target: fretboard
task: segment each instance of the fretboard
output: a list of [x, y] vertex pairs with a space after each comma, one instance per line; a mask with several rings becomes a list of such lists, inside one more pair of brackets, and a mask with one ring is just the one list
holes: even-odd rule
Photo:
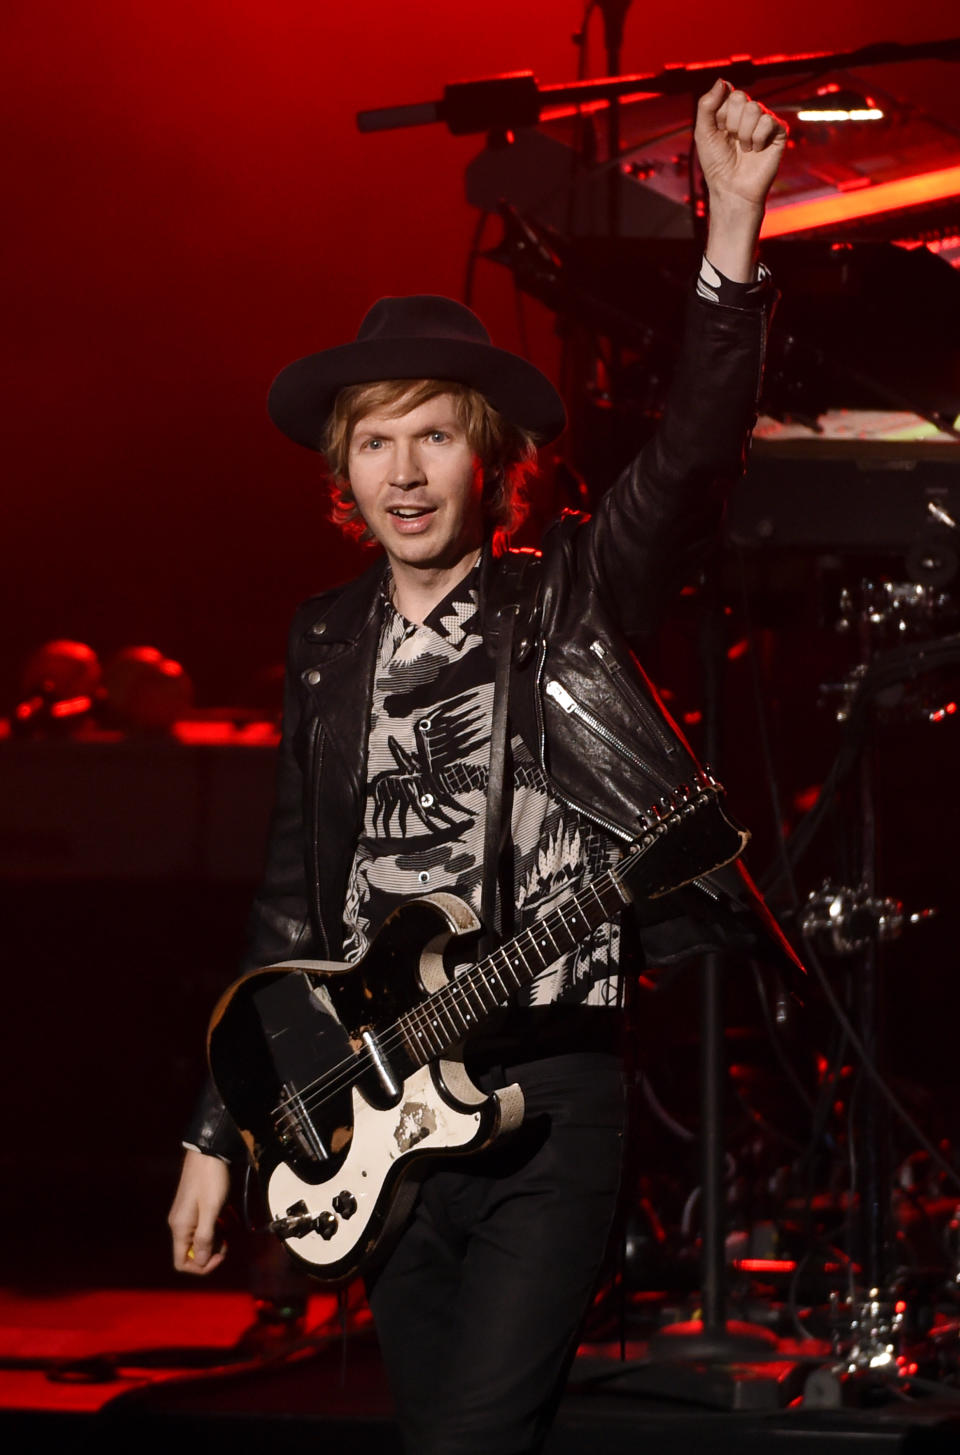
[[619, 864], [555, 907], [542, 918], [401, 1016], [395, 1024], [415, 1065], [421, 1065], [450, 1049], [512, 999], [515, 993], [566, 954], [584, 943], [599, 926], [613, 919], [631, 898], [622, 881], [640, 851], [632, 850]]

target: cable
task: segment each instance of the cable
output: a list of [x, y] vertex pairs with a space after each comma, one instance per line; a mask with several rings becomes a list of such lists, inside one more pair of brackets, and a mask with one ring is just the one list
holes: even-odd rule
[[651, 1109], [664, 1126], [680, 1139], [686, 1142], [695, 1142], [696, 1134], [678, 1121], [669, 1113], [657, 1097], [649, 1080], [645, 1073], [641, 1073], [640, 1080], [644, 1097]]
[[750, 608], [743, 546], [738, 546], [736, 551], [741, 599], [754, 699], [755, 710], [767, 787], [770, 799], [777, 845], [794, 910], [800, 907], [800, 898], [787, 845], [780, 790], [775, 769], [764, 703], [763, 690], [755, 643], [755, 633]]
[[[799, 1314], [797, 1295], [799, 1291], [799, 1282], [803, 1269], [818, 1250], [835, 1255], [849, 1270], [851, 1260], [845, 1251], [822, 1239], [817, 1239], [798, 1261], [790, 1280], [787, 1295], [787, 1306], [794, 1328], [802, 1339], [815, 1339], [819, 1337], [805, 1326]], [[845, 1224], [836, 1231], [845, 1231]]]
[[894, 1112], [958, 1191], [960, 1191], [960, 1175], [928, 1138], [887, 1084], [839, 1001], [816, 953], [811, 937], [803, 937], [807, 958], [816, 976], [832, 1010], [857, 1054], [863, 1068]]
[[489, 211], [483, 209], [480, 213], [475, 225], [467, 258], [464, 276], [462, 300], [466, 306], [470, 307], [472, 302], [475, 270], [479, 255], [480, 247], [488, 219], [491, 215]]

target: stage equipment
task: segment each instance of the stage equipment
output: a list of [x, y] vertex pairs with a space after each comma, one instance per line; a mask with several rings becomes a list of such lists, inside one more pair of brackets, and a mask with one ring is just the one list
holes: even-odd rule
[[11, 731], [16, 736], [72, 735], [89, 723], [99, 689], [101, 669], [96, 652], [84, 642], [58, 638], [45, 644], [30, 655], [21, 674], [20, 697], [11, 714]]
[[[950, 621], [958, 608], [941, 590], [955, 579], [960, 553], [960, 448], [949, 440], [884, 440], [832, 439], [824, 433], [803, 438], [755, 439], [748, 472], [734, 492], [727, 520], [729, 542], [747, 548], [796, 548], [861, 557], [872, 555], [899, 556], [913, 577], [913, 582], [865, 584], [870, 599], [863, 604], [875, 619], [879, 612], [894, 624], [895, 634]], [[852, 632], [857, 618], [850, 591], [841, 601], [838, 627]]]
[[[810, 550], [833, 555], [844, 578], [836, 626], [858, 642], [858, 659], [839, 682], [821, 687], [841, 726], [841, 748], [817, 800], [784, 849], [787, 878], [812, 839], [836, 790], [849, 783], [855, 795], [856, 861], [796, 906], [809, 940], [854, 967], [856, 1032], [846, 1020], [840, 1045], [858, 1045], [879, 1075], [880, 947], [932, 911], [907, 915], [898, 899], [877, 889], [877, 802], [871, 762], [877, 733], [888, 723], [947, 721], [957, 709], [949, 683], [960, 659], [960, 620], [953, 588], [958, 571], [960, 364], [960, 278], [950, 265], [960, 254], [960, 134], [880, 85], [870, 68], [911, 59], [960, 60], [960, 39], [913, 47], [878, 45], [851, 52], [676, 67], [660, 73], [541, 88], [530, 71], [446, 87], [442, 101], [359, 114], [361, 131], [441, 121], [456, 135], [487, 132], [488, 146], [467, 168], [467, 198], [483, 213], [501, 216], [504, 236], [484, 257], [510, 269], [517, 287], [555, 312], [571, 388], [569, 448], [573, 466], [602, 490], [643, 443], [663, 409], [690, 278], [697, 265], [704, 212], [689, 133], [691, 103], [720, 76], [794, 117], [793, 135], [767, 210], [765, 258], [783, 292], [766, 372], [764, 408], [773, 419], [799, 422], [814, 439], [760, 449], [731, 509], [727, 541], [749, 566], [751, 551]], [[856, 1098], [860, 1223], [848, 1297], [836, 1304], [835, 1376], [901, 1379], [909, 1369], [903, 1333], [912, 1309], [899, 1309], [889, 1250], [889, 1169], [884, 1159], [884, 1109], [865, 1078]], [[702, 1030], [703, 1250], [701, 1343], [687, 1346], [716, 1369], [736, 1348], [726, 1336], [719, 963], [704, 968]], [[838, 447], [815, 436], [832, 411], [866, 410], [907, 413], [939, 433], [934, 444]], [[723, 566], [700, 599], [707, 756], [718, 762]], [[902, 569], [889, 579], [870, 557], [900, 556]], [[671, 1392], [697, 1398], [695, 1377], [675, 1378]]]
[[672, 66], [658, 73], [615, 77], [541, 87], [531, 70], [445, 86], [442, 100], [361, 111], [356, 118], [361, 132], [396, 129], [441, 122], [455, 135], [531, 126], [591, 105], [655, 95], [699, 95], [721, 77], [735, 86], [757, 89], [766, 81], [789, 75], [813, 77], [842, 70], [924, 59], [960, 60], [960, 37], [939, 41], [905, 45], [893, 42], [876, 43], [848, 52], [817, 52], [758, 60], [742, 57], [683, 66]]
[[888, 897], [871, 896], [863, 884], [854, 890], [825, 881], [821, 889], [809, 893], [799, 925], [805, 940], [813, 943], [821, 953], [837, 956], [852, 955], [872, 944], [886, 943], [900, 938], [906, 925], [916, 926], [933, 917], [938, 912], [932, 907], [906, 915], [902, 901]]
[[143, 734], [169, 732], [178, 719], [185, 716], [193, 706], [194, 694], [193, 683], [180, 663], [166, 657], [154, 647], [138, 646], [121, 649], [106, 664], [103, 677], [104, 699], [103, 717], [105, 725]]

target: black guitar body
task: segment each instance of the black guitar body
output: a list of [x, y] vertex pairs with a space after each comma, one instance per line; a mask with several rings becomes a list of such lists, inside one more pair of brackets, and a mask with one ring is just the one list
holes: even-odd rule
[[351, 1279], [403, 1220], [415, 1195], [416, 1177], [431, 1160], [476, 1151], [522, 1119], [522, 1096], [515, 1087], [488, 1097], [474, 1085], [454, 1052], [427, 1061], [429, 1024], [424, 1019], [430, 995], [450, 983], [441, 954], [451, 937], [479, 930], [479, 923], [467, 904], [447, 893], [406, 902], [388, 919], [362, 959], [354, 965], [303, 960], [270, 967], [247, 974], [224, 995], [213, 1014], [208, 1040], [209, 1061], [215, 1083], [246, 1143], [261, 1184], [274, 1227], [292, 1253], [321, 1281], [334, 1285]]

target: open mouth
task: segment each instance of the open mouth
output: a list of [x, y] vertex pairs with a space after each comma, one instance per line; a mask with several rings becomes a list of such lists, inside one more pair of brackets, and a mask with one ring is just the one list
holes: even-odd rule
[[435, 507], [423, 506], [406, 506], [402, 507], [391, 507], [388, 513], [401, 520], [414, 520], [419, 519], [426, 515], [433, 513]]

